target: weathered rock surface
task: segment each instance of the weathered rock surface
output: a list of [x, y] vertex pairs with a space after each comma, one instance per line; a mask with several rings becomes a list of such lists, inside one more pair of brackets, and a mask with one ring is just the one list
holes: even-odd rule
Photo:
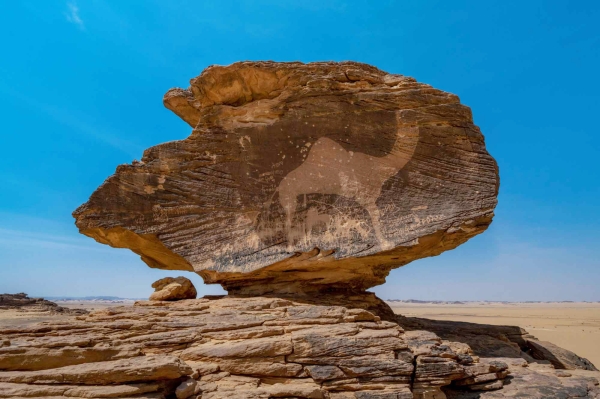
[[520, 327], [477, 324], [473, 323], [435, 320], [411, 317], [398, 316], [396, 321], [407, 330], [425, 330], [433, 332], [445, 340], [461, 342], [467, 344], [476, 355], [483, 357], [494, 357], [521, 358], [529, 362], [535, 362], [539, 360], [552, 365], [557, 369], [598, 371], [594, 365], [588, 360], [579, 356], [572, 352], [546, 341], [540, 341]]
[[501, 399], [506, 398], [539, 399], [573, 399], [578, 398], [595, 399], [600, 398], [600, 387], [598, 383], [599, 372], [577, 370], [568, 375], [547, 365], [532, 363], [524, 367], [509, 367], [510, 374], [505, 380], [504, 388], [487, 391], [483, 385], [479, 387], [480, 391], [476, 392], [470, 392], [463, 390], [459, 390], [452, 386], [443, 389], [447, 399]]
[[166, 277], [153, 283], [152, 286], [155, 290], [151, 295], [149, 299], [152, 301], [170, 301], [186, 299], [195, 299], [197, 296], [197, 290], [191, 281], [184, 277], [178, 277], [174, 278], [170, 277]]
[[208, 298], [176, 301], [144, 301], [132, 306], [110, 308], [77, 317], [73, 321], [45, 323], [31, 326], [0, 329], [0, 342], [8, 342], [8, 346], [0, 348], [0, 398], [138, 398], [259, 399], [282, 398], [329, 399], [390, 399], [497, 398], [597, 398], [599, 372], [577, 370], [569, 371], [555, 370], [551, 364], [538, 364], [516, 357], [510, 358], [478, 357], [466, 343], [448, 341], [431, 332], [417, 329], [407, 330], [366, 310], [373, 307], [372, 299], [353, 298], [351, 307], [340, 305], [336, 296], [323, 296], [321, 306], [275, 297], [226, 297], [215, 299]]
[[547, 360], [557, 369], [561, 369], [574, 370], [578, 369], [594, 371], [598, 371], [598, 369], [588, 360], [579, 356], [574, 353], [551, 343], [551, 342], [528, 339], [527, 341], [527, 345], [530, 350], [531, 354], [534, 358]]
[[[0, 310], [15, 310], [25, 312], [36, 312], [54, 314], [84, 314], [88, 312], [83, 309], [71, 309], [62, 307], [53, 302], [40, 298], [30, 298], [26, 293], [20, 293], [16, 294], [0, 294]], [[0, 347], [2, 346], [0, 342]]]
[[102, 243], [134, 251], [151, 267], [198, 272], [207, 283], [220, 283], [231, 293], [259, 294], [341, 290], [360, 291], [383, 282], [391, 269], [453, 248], [485, 230], [492, 220], [498, 189], [498, 167], [486, 150], [483, 136], [473, 121], [470, 109], [460, 103], [458, 97], [405, 76], [389, 74], [371, 66], [352, 62], [293, 63], [241, 62], [224, 67], [210, 66], [185, 89], [172, 89], [164, 96], [164, 104], [195, 129], [187, 139], [159, 145], [146, 150], [141, 162], [121, 166], [74, 214], [79, 231]]

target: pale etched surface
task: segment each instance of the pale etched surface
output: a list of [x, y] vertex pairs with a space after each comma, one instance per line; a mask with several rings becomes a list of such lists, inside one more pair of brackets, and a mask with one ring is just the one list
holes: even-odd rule
[[388, 271], [411, 261], [451, 249], [485, 230], [492, 220], [498, 188], [498, 168], [492, 157], [486, 152], [483, 135], [473, 123], [470, 109], [460, 103], [458, 97], [401, 75], [393, 75], [360, 63], [310, 63], [241, 62], [224, 67], [210, 66], [186, 90], [174, 89], [165, 94], [164, 104], [195, 128], [188, 139], [158, 145], [145, 151], [141, 162], [121, 166], [74, 214], [79, 231], [103, 243], [133, 249], [151, 267], [195, 271], [209, 283], [220, 283], [231, 292], [253, 293], [307, 291], [324, 289], [361, 290], [384, 282]]

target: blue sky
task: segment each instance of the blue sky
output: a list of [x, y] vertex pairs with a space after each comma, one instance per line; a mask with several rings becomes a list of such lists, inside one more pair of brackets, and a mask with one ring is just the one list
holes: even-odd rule
[[[455, 94], [473, 110], [475, 121], [485, 134], [488, 149], [500, 164], [501, 186], [495, 221], [487, 232], [455, 250], [393, 270], [386, 284], [373, 290], [384, 298], [524, 300], [600, 300], [600, 152], [598, 118], [600, 111], [600, 2], [590, 1], [279, 1], [40, 1], [4, 2], [0, 15], [1, 57], [0, 68], [0, 149], [0, 292], [24, 292], [41, 296], [112, 295], [143, 298], [151, 293], [150, 283], [173, 272], [150, 269], [129, 251], [109, 248], [78, 234], [70, 215], [119, 164], [141, 158], [144, 148], [163, 142], [187, 137], [191, 128], [162, 106], [162, 96], [170, 87], [184, 87], [208, 65], [263, 59], [282, 61], [354, 60], [369, 63], [389, 72], [404, 74]], [[202, 285], [200, 277], [192, 276], [201, 294], [221, 292], [220, 287]]]

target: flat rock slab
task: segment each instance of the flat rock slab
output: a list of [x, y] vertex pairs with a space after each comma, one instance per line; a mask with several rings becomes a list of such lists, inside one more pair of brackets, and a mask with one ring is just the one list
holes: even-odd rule
[[322, 296], [320, 306], [280, 297], [232, 297], [174, 301], [142, 301], [133, 305], [100, 310], [68, 322], [51, 323], [0, 330], [0, 341], [7, 343], [0, 351], [0, 398], [153, 398], [252, 399], [289, 398], [320, 399], [422, 399], [443, 398], [444, 390], [451, 398], [533, 397], [596, 398], [598, 372], [578, 370], [555, 370], [551, 364], [540, 365], [518, 358], [478, 358], [467, 344], [444, 340], [434, 333], [416, 329], [406, 331], [399, 324], [384, 320], [364, 308], [371, 308], [372, 298], [366, 295], [364, 303], [355, 297], [351, 306], [332, 297]]
[[253, 294], [339, 289], [359, 291], [383, 283], [390, 269], [452, 249], [485, 230], [492, 220], [499, 184], [497, 164], [485, 149], [484, 137], [473, 121], [470, 109], [461, 104], [458, 97], [405, 76], [389, 74], [369, 65], [352, 62], [295, 63], [241, 62], [224, 67], [212, 65], [191, 82], [190, 88], [169, 90], [163, 103], [195, 129], [187, 139], [159, 145], [146, 150], [141, 161], [119, 167], [74, 214], [79, 231], [102, 243], [135, 251], [151, 267], [198, 272], [207, 283], [219, 283], [231, 292]]

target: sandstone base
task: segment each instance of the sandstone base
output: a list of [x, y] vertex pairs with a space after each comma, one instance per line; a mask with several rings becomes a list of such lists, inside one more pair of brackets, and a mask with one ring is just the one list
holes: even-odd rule
[[551, 364], [538, 364], [516, 356], [511, 358], [477, 357], [466, 343], [445, 341], [436, 334], [409, 326], [405, 329], [390, 319], [390, 313], [381, 314], [386, 320], [365, 309], [377, 308], [372, 297], [366, 297], [364, 304], [357, 298], [344, 304], [318, 305], [282, 298], [257, 297], [241, 298], [226, 297], [172, 302], [137, 302], [135, 306], [111, 308], [84, 315], [69, 323], [44, 323], [33, 326], [0, 330], [0, 398], [140, 398], [265, 399], [274, 398], [385, 399], [502, 398], [506, 397], [537, 398], [599, 398], [598, 372], [578, 370], [570, 371], [555, 370]]

